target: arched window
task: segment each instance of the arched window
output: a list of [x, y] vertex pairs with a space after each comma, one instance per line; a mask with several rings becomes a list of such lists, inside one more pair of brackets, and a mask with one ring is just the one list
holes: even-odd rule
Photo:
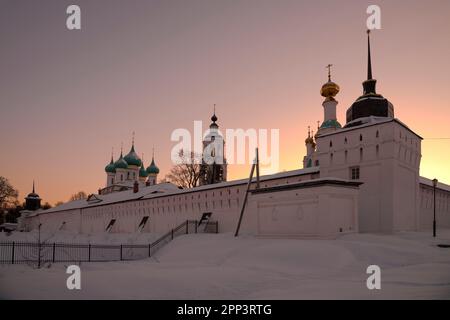
[[345, 162], [347, 162], [348, 155], [348, 151], [346, 149], [345, 151]]
[[347, 137], [345, 137], [344, 144], [347, 144], [348, 142]]
[[379, 155], [379, 145], [377, 145], [376, 148], [376, 156], [378, 159]]
[[363, 141], [363, 137], [361, 133], [359, 139], [361, 141]]
[[331, 140], [330, 139], [329, 147], [330, 145], [330, 149], [333, 145], [333, 144]]
[[333, 157], [334, 157], [333, 153], [330, 153], [330, 164], [333, 164]]
[[360, 148], [360, 161], [364, 160], [363, 159], [363, 148]]
[[379, 131], [377, 129], [376, 134], [376, 138], [379, 138]]

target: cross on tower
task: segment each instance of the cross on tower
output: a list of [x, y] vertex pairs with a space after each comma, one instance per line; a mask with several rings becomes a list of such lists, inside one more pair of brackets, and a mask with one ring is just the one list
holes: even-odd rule
[[328, 64], [326, 67], [328, 70], [328, 81], [331, 81], [331, 67], [333, 66], [332, 64]]

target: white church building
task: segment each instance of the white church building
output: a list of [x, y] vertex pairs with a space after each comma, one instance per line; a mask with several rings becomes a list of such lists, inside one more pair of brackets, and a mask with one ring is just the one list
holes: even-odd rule
[[[357, 232], [387, 233], [430, 229], [433, 221], [433, 196], [436, 191], [436, 218], [438, 227], [450, 227], [450, 186], [440, 183], [434, 188], [432, 181], [419, 175], [422, 138], [409, 127], [394, 116], [394, 105], [376, 91], [376, 81], [372, 76], [370, 41], [368, 37], [368, 64], [367, 79], [363, 83], [363, 93], [347, 111], [345, 125], [341, 125], [336, 116], [338, 85], [331, 81], [331, 73], [320, 91], [323, 98], [324, 118], [315, 135], [309, 131], [305, 142], [307, 151], [303, 161], [303, 168], [260, 177], [259, 189], [253, 181], [240, 232], [259, 236], [311, 238], [335, 238], [341, 234]], [[151, 165], [145, 169], [141, 159], [136, 154], [133, 143], [130, 153], [116, 161], [112, 159], [105, 169], [107, 181], [106, 186], [86, 199], [69, 202], [47, 210], [24, 211], [22, 218], [22, 228], [28, 231], [39, 226], [47, 231], [67, 230], [82, 233], [119, 232], [129, 233], [138, 232], [163, 233], [189, 219], [199, 220], [206, 215], [219, 222], [219, 232], [235, 232], [247, 188], [248, 179], [226, 181], [227, 163], [204, 168], [200, 186], [188, 189], [181, 189], [170, 183], [158, 183], [158, 171], [153, 158]], [[217, 130], [217, 118], [214, 113], [211, 126]]]

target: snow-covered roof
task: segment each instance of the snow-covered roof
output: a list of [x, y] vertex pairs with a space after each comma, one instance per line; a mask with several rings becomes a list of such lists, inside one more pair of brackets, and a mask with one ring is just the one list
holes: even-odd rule
[[[214, 189], [224, 188], [239, 185], [243, 185], [248, 183], [248, 179], [240, 179], [236, 180], [218, 183], [200, 186], [192, 188], [186, 189], [179, 189], [171, 193], [171, 194], [195, 192], [207, 190]], [[260, 182], [277, 179], [285, 178], [302, 175], [316, 173], [320, 171], [319, 167], [311, 167], [309, 168], [287, 171], [269, 175], [260, 176]], [[149, 198], [155, 197], [154, 193], [143, 197], [144, 199]], [[256, 177], [252, 181], [256, 182]]]
[[[115, 203], [141, 199], [148, 199], [156, 197], [202, 191], [206, 190], [222, 188], [239, 185], [243, 185], [247, 183], [248, 179], [237, 180], [231, 181], [208, 185], [200, 186], [194, 188], [182, 189], [171, 183], [162, 183], [150, 186], [140, 187], [140, 190], [136, 194], [132, 190], [128, 190], [119, 192], [115, 192], [103, 195], [95, 195], [95, 198], [90, 202], [85, 199], [71, 201], [50, 209], [41, 211], [37, 211], [29, 216], [50, 213], [92, 207]], [[319, 172], [319, 167], [313, 167], [309, 168], [287, 171], [269, 175], [261, 176], [259, 181], [263, 182], [269, 180], [285, 178], [302, 175], [317, 173]], [[252, 181], [256, 181], [255, 177]]]
[[359, 180], [348, 180], [340, 178], [330, 177], [326, 177], [324, 178], [320, 178], [302, 181], [300, 182], [293, 182], [286, 184], [284, 184], [256, 189], [250, 191], [255, 194], [287, 190], [294, 189], [303, 188], [307, 187], [308, 188], [316, 186], [333, 185], [345, 186], [350, 187], [358, 187], [364, 183]]
[[366, 117], [358, 118], [349, 122], [346, 124], [346, 128], [351, 128], [353, 124], [354, 125], [360, 123], [362, 124], [358, 126], [369, 124], [376, 124], [380, 123], [389, 122], [393, 120], [393, 118], [386, 117], [368, 116], [370, 117]]
[[[433, 184], [432, 179], [430, 179], [420, 176], [420, 183], [428, 186], [433, 187]], [[438, 181], [437, 187], [435, 188], [445, 190], [450, 192], [450, 186], [446, 184], [442, 183]]]
[[33, 215], [48, 213], [77, 209], [91, 207], [108, 204], [121, 202], [126, 201], [139, 199], [143, 197], [148, 194], [157, 193], [164, 193], [169, 192], [175, 190], [179, 190], [177, 186], [171, 183], [162, 183], [157, 185], [147, 186], [141, 187], [137, 193], [134, 193], [133, 190], [129, 190], [101, 195], [96, 194], [92, 202], [87, 199], [76, 200], [65, 203], [59, 206], [42, 211], [37, 212]]
[[[392, 122], [396, 122], [415, 135], [419, 138], [424, 139], [412, 130], [405, 124], [397, 118], [379, 117], [372, 116], [368, 117], [356, 119], [346, 124], [344, 128], [332, 132], [319, 135], [318, 138], [324, 137], [344, 132], [352, 131], [353, 130], [371, 126], [381, 124]], [[362, 124], [346, 127], [350, 124], [357, 123], [360, 122]]]

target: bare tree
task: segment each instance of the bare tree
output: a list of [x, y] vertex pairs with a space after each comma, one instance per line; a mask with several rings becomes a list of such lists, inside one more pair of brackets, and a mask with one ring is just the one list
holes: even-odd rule
[[17, 201], [18, 196], [18, 192], [10, 183], [6, 177], [0, 176], [0, 208], [3, 208], [9, 206], [18, 204]]
[[165, 179], [170, 182], [180, 187], [185, 188], [192, 188], [198, 185], [200, 174], [200, 170], [201, 166], [198, 160], [202, 158], [192, 152], [185, 154], [182, 149], [179, 154], [179, 163], [173, 166], [168, 175], [166, 175]]
[[58, 201], [55, 203], [55, 207], [57, 207], [65, 203], [62, 201]]
[[86, 192], [82, 191], [80, 191], [74, 194], [70, 197], [69, 201], [79, 200], [83, 199], [87, 199], [87, 195]]
[[52, 206], [49, 202], [46, 202], [40, 207], [45, 210], [52, 208]]

